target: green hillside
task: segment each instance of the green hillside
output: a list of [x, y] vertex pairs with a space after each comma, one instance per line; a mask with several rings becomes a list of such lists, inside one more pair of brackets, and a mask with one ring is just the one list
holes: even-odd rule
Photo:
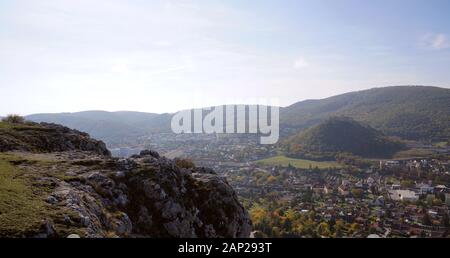
[[310, 159], [323, 159], [328, 160], [333, 159], [338, 153], [350, 153], [354, 155], [365, 157], [381, 157], [383, 158], [390, 157], [396, 152], [404, 148], [402, 144], [387, 137], [378, 131], [368, 126], [359, 123], [349, 118], [338, 117], [334, 117], [310, 129], [291, 137], [284, 143], [289, 156]]
[[398, 86], [394, 87], [377, 88], [363, 91], [349, 93], [320, 100], [310, 100], [297, 103], [281, 110], [281, 129], [284, 135], [290, 135], [318, 124], [333, 116], [343, 116], [350, 117], [358, 121], [366, 123], [388, 135], [398, 136], [406, 139], [419, 140], [447, 141], [450, 137], [450, 89], [434, 87], [414, 86]]

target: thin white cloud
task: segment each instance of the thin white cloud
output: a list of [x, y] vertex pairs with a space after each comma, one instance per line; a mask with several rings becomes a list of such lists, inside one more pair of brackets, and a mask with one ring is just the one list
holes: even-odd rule
[[[276, 96], [285, 104], [305, 98], [317, 98], [360, 88], [364, 85], [403, 84], [425, 84], [423, 76], [435, 81], [446, 67], [445, 63], [428, 73], [426, 69], [415, 78], [409, 77], [417, 74], [408, 62], [404, 64], [407, 70], [398, 68], [403, 62], [394, 50], [372, 44], [365, 49], [363, 44], [358, 44], [359, 51], [380, 55], [384, 58], [359, 58], [359, 52], [351, 55], [340, 44], [321, 45], [307, 44], [322, 41], [305, 29], [299, 39], [299, 26], [267, 14], [226, 1], [156, 0], [152, 1], [88, 0], [21, 0], [21, 4], [12, 4], [0, 10], [0, 82], [3, 99], [0, 103], [0, 114], [73, 111], [91, 109], [120, 110], [137, 110], [153, 112], [172, 112], [191, 107], [197, 91], [202, 94], [200, 106], [222, 104], [222, 99]], [[443, 49], [449, 45], [449, 34], [430, 34], [423, 41], [425, 49]], [[285, 34], [293, 44], [293, 48], [282, 48]], [[449, 78], [446, 74], [441, 83], [447, 86]], [[359, 43], [369, 36], [359, 35]], [[23, 92], [34, 92], [26, 95], [23, 101]], [[98, 102], [98, 96], [102, 96], [102, 101]]]
[[305, 58], [301, 57], [299, 58], [298, 58], [294, 61], [294, 65], [293, 65], [295, 69], [303, 69], [309, 66], [309, 63]]
[[450, 47], [450, 40], [447, 34], [439, 33], [437, 34], [428, 34], [423, 37], [421, 43], [426, 47], [431, 49], [438, 50], [449, 49]]

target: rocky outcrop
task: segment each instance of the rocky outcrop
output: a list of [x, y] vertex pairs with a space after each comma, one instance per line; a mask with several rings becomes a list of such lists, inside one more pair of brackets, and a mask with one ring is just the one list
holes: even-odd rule
[[89, 134], [75, 130], [56, 124], [27, 122], [26, 124], [16, 124], [7, 127], [7, 130], [0, 130], [0, 151], [10, 151], [15, 150], [35, 152], [45, 152], [66, 151], [79, 150], [95, 152], [100, 155], [110, 156], [110, 153], [103, 142], [90, 138]]
[[[20, 236], [35, 237], [154, 237], [185, 238], [249, 237], [252, 229], [248, 213], [240, 203], [234, 191], [224, 178], [209, 169], [193, 167], [185, 168], [178, 166], [176, 162], [165, 158], [153, 151], [145, 151], [128, 159], [112, 158], [100, 149], [103, 144], [91, 145], [81, 142], [86, 135], [81, 135], [71, 130], [66, 130], [70, 143], [51, 143], [47, 146], [57, 146], [44, 153], [24, 152], [22, 147], [18, 148], [21, 152], [8, 152], [9, 163], [21, 170], [22, 181], [33, 187], [33, 198], [44, 203], [46, 211], [39, 214], [40, 226], [26, 231]], [[60, 127], [53, 125], [45, 125], [53, 131], [62, 132]], [[63, 146], [81, 148], [77, 150], [59, 151]], [[2, 225], [0, 225], [0, 237], [2, 234]]]

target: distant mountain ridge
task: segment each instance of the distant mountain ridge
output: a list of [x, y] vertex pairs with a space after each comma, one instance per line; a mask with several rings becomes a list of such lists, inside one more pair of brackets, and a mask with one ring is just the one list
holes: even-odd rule
[[[405, 139], [418, 140], [448, 141], [450, 137], [450, 89], [427, 86], [393, 86], [347, 93], [320, 100], [305, 100], [280, 109], [280, 128], [282, 137], [286, 138], [320, 123], [333, 116], [345, 116], [364, 123], [388, 135], [397, 136]], [[171, 119], [173, 114], [160, 114], [137, 112], [125, 112], [86, 111], [75, 113], [43, 114], [35, 114], [26, 117], [27, 119], [38, 122], [48, 122], [62, 124], [71, 128], [87, 132], [94, 137], [102, 140], [110, 144], [115, 143], [126, 142], [151, 133], [171, 132], [170, 127]]]
[[448, 140], [450, 136], [450, 89], [425, 86], [393, 86], [348, 93], [319, 100], [309, 100], [296, 103], [281, 110], [281, 127], [285, 134], [290, 135], [318, 124], [333, 116], [346, 116], [365, 123], [389, 135], [395, 135], [406, 139], [419, 140]]
[[170, 125], [171, 115], [167, 114], [159, 114], [139, 112], [123, 111], [116, 112], [96, 111], [83, 111], [85, 112], [46, 114], [34, 114], [26, 117], [27, 120], [38, 122], [44, 122], [61, 124], [66, 126], [72, 128], [89, 133], [92, 137], [100, 139], [111, 144], [117, 144], [123, 141], [129, 141], [149, 133], [166, 131], [171, 128], [165, 125]]

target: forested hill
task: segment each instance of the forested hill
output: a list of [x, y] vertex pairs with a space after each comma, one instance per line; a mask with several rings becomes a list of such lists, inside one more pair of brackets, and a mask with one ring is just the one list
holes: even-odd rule
[[285, 135], [292, 135], [299, 131], [318, 124], [333, 116], [343, 116], [350, 117], [358, 121], [364, 122], [386, 134], [398, 136], [406, 139], [421, 140], [448, 140], [450, 136], [450, 89], [434, 87], [416, 86], [396, 86], [394, 87], [376, 88], [363, 91], [349, 93], [332, 97], [326, 99], [302, 101], [281, 110], [281, 128]]
[[386, 158], [391, 156], [396, 152], [403, 148], [403, 144], [397, 141], [391, 139], [380, 132], [368, 126], [359, 123], [349, 118], [337, 117], [329, 119], [325, 122], [290, 138], [286, 142], [286, 148], [290, 156], [313, 159], [333, 159], [338, 153], [350, 153], [354, 155], [365, 157], [377, 157]]

